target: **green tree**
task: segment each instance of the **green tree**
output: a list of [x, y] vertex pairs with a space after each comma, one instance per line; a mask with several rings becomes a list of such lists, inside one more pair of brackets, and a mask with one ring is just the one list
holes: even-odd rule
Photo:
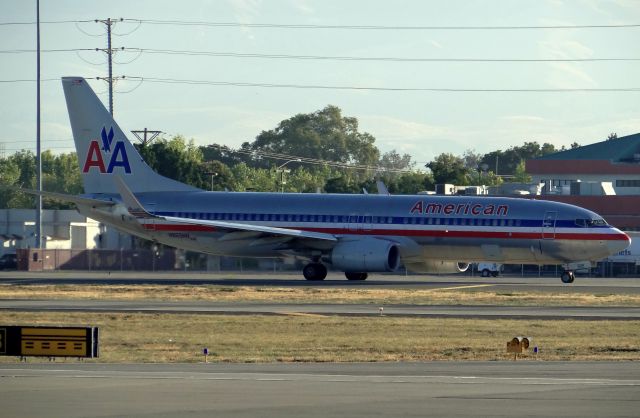
[[378, 163], [378, 167], [384, 170], [390, 170], [386, 174], [392, 177], [397, 177], [401, 175], [400, 170], [410, 170], [414, 168], [415, 164], [411, 159], [411, 155], [404, 153], [406, 154], [401, 155], [394, 149], [383, 154], [380, 159]]
[[250, 167], [244, 163], [240, 163], [230, 168], [234, 177], [232, 190], [237, 191], [251, 191], [272, 192], [280, 189], [280, 184], [277, 180], [275, 174], [272, 170]]
[[340, 176], [331, 178], [326, 181], [324, 189], [328, 193], [342, 193], [357, 194], [362, 193], [362, 190], [359, 183], [358, 183], [351, 178], [345, 175]]
[[435, 183], [437, 184], [450, 183], [458, 185], [465, 185], [469, 184], [470, 175], [470, 171], [465, 165], [463, 159], [450, 153], [442, 153], [425, 166], [430, 169]]
[[418, 172], [412, 172], [410, 173], [403, 173], [394, 181], [390, 182], [387, 186], [391, 194], [416, 194], [423, 191], [432, 190], [436, 187], [432, 176], [430, 173]]
[[[43, 190], [67, 194], [77, 194], [82, 193], [82, 187], [76, 153], [54, 155], [49, 149], [42, 153]], [[37, 167], [35, 154], [30, 151], [20, 151], [8, 157], [0, 159], [0, 177], [2, 185], [20, 188], [37, 189]], [[0, 208], [36, 208], [35, 198], [31, 195], [9, 189], [3, 191], [0, 200]], [[43, 207], [47, 209], [67, 209], [74, 208], [73, 204], [62, 202], [56, 200], [43, 198]]]
[[234, 185], [234, 173], [227, 165], [217, 160], [203, 162], [202, 167], [201, 165], [204, 174], [210, 181], [207, 190], [215, 191], [215, 190], [219, 191], [232, 189]]
[[177, 135], [169, 140], [163, 139], [158, 140], [149, 145], [144, 146], [136, 145], [136, 147], [143, 158], [152, 168], [162, 175], [200, 188], [206, 189], [210, 188], [210, 177], [206, 173], [206, 167], [203, 166], [203, 157], [201, 149], [194, 145], [193, 139], [188, 141], [181, 135]]
[[521, 161], [540, 157], [557, 151], [554, 145], [549, 143], [544, 143], [542, 146], [535, 142], [526, 142], [521, 146], [513, 146], [506, 150], [497, 150], [484, 155], [480, 164], [485, 164], [497, 174], [502, 175], [514, 175], [517, 167]]
[[[372, 135], [358, 131], [358, 122], [356, 118], [350, 117], [343, 117], [340, 108], [329, 105], [323, 109], [310, 114], [298, 114], [281, 122], [275, 129], [261, 132], [252, 144], [247, 144], [253, 151], [266, 152], [290, 155], [297, 157], [319, 159], [344, 163], [352, 163], [366, 165], [375, 165], [379, 158], [379, 150], [374, 146], [375, 139]], [[295, 168], [300, 165], [293, 163], [289, 166]]]
[[527, 183], [531, 182], [532, 178], [531, 176], [526, 173], [526, 169], [525, 162], [523, 159], [518, 165], [516, 168], [514, 175], [513, 181], [515, 182], [522, 183]]

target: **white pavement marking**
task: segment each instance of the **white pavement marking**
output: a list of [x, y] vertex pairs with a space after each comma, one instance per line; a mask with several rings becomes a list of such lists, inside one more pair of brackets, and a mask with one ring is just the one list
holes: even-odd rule
[[238, 373], [216, 372], [138, 372], [116, 371], [110, 373], [72, 370], [36, 370], [14, 369], [0, 369], [0, 378], [18, 378], [49, 377], [79, 379], [100, 379], [171, 380], [245, 381], [293, 381], [345, 383], [351, 382], [368, 383], [421, 383], [492, 384], [543, 385], [607, 386], [640, 386], [640, 380], [587, 378], [520, 377], [462, 376], [432, 375], [415, 376], [407, 375], [351, 375], [329, 374], [289, 373]]

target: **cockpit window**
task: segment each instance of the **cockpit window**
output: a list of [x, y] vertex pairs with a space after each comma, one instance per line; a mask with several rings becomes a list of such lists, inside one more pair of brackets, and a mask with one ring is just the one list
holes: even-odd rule
[[589, 219], [585, 219], [579, 218], [580, 219], [575, 219], [575, 224], [580, 227], [592, 227], [605, 226], [607, 225], [606, 221], [602, 218]]
[[602, 218], [595, 218], [597, 219], [593, 219], [589, 220], [589, 226], [605, 226], [607, 225], [606, 221]]

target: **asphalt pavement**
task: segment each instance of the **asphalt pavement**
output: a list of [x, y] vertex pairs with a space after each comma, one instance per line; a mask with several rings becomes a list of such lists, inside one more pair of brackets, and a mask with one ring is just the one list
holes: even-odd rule
[[195, 301], [155, 301], [143, 300], [121, 301], [85, 300], [58, 300], [54, 299], [40, 300], [0, 299], [0, 310], [36, 312], [104, 312], [149, 313], [181, 313], [204, 314], [273, 315], [311, 314], [333, 316], [376, 316], [452, 318], [472, 318], [489, 319], [498, 318], [521, 319], [567, 319], [590, 320], [640, 320], [640, 307], [594, 306], [577, 307], [465, 305], [413, 305], [333, 304], [299, 303], [227, 302]]
[[47, 285], [60, 284], [83, 285], [200, 285], [273, 287], [364, 288], [383, 288], [428, 289], [458, 286], [460, 291], [474, 291], [473, 286], [481, 285], [487, 290], [553, 293], [640, 294], [640, 278], [606, 278], [578, 276], [573, 284], [563, 284], [558, 277], [518, 276], [504, 276], [485, 278], [460, 274], [456, 275], [429, 275], [371, 274], [366, 281], [347, 281], [342, 274], [330, 273], [325, 281], [305, 281], [300, 274], [293, 272], [222, 272], [218, 273], [200, 272], [89, 272], [63, 271], [25, 272], [7, 271], [0, 273], [0, 284]]
[[8, 417], [179, 417], [364, 417], [431, 416], [443, 418], [469, 416], [508, 417], [637, 417], [640, 409], [640, 362], [595, 363], [571, 362], [506, 361], [501, 362], [368, 363], [364, 364], [197, 364], [177, 365], [133, 364], [0, 364], [0, 415]]

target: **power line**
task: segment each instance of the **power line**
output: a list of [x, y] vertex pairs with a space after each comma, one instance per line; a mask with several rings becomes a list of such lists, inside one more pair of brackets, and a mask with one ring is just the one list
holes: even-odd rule
[[347, 86], [304, 84], [289, 84], [267, 83], [194, 80], [129, 76], [128, 79], [139, 79], [153, 83], [196, 85], [223, 86], [246, 87], [277, 88], [308, 89], [370, 91], [422, 92], [465, 92], [469, 93], [484, 92], [520, 92], [551, 93], [584, 92], [640, 92], [640, 87], [608, 88], [518, 88], [511, 89], [503, 88], [458, 88], [406, 87], [381, 87], [359, 86]]
[[[121, 47], [118, 51], [156, 54], [218, 57], [241, 58], [272, 59], [303, 60], [324, 60], [347, 61], [378, 61], [401, 62], [515, 62], [527, 63], [532, 62], [609, 62], [640, 61], [640, 58], [626, 57], [591, 58], [433, 58], [411, 57], [379, 57], [345, 56], [304, 55], [280, 54], [243, 53], [208, 51], [176, 50], [144, 48], [127, 48]], [[44, 50], [40, 52], [52, 53], [67, 52], [96, 51], [100, 48], [70, 48], [68, 49], [54, 49]], [[14, 54], [35, 52], [35, 50], [25, 49], [17, 49], [15, 50], [0, 50], [0, 53]]]
[[[78, 23], [85, 23], [94, 22], [94, 19], [87, 20], [70, 20], [48, 21], [40, 21], [40, 24], [55, 24]], [[7, 26], [28, 25], [34, 25], [38, 23], [35, 21], [25, 21], [21, 22], [0, 22], [0, 26]]]
[[397, 169], [378, 166], [374, 166], [341, 162], [306, 157], [302, 157], [279, 153], [266, 151], [260, 151], [240, 149], [233, 149], [216, 144], [206, 146], [212, 148], [217, 148], [222, 151], [247, 155], [257, 158], [266, 158], [280, 160], [290, 160], [298, 163], [316, 165], [324, 165], [335, 168], [343, 168], [370, 171], [382, 171], [400, 173], [407, 173], [414, 172], [413, 170]]
[[[6, 80], [0, 80], [0, 83], [14, 83], [33, 82], [37, 82], [37, 80], [35, 79], [10, 79]], [[42, 82], [58, 81], [62, 80], [59, 78], [51, 78], [47, 79], [41, 79]]]
[[[94, 51], [99, 50], [96, 48], [69, 48], [65, 49], [44, 49], [39, 52], [44, 53], [48, 53], [69, 52], [90, 51]], [[0, 50], [0, 53], [12, 54], [29, 53], [33, 53], [37, 51], [33, 49], [15, 49], [13, 50]]]
[[[0, 140], [0, 144], [24, 143], [27, 142], [34, 140], [32, 139], [24, 139], [20, 140], [16, 139], [11, 139], [13, 140]], [[74, 140], [70, 138], [68, 139], [47, 139], [44, 141], [49, 142], [71, 142]]]
[[[178, 79], [134, 76], [122, 77], [122, 79], [154, 83], [171, 84], [196, 85], [243, 87], [272, 88], [313, 89], [347, 91], [376, 91], [399, 92], [429, 92], [452, 93], [573, 93], [577, 92], [584, 93], [617, 92], [640, 92], [640, 87], [598, 88], [446, 88], [424, 87], [385, 87], [330, 85], [304, 84], [290, 84], [224, 81]], [[34, 79], [11, 79], [9, 80], [0, 80], [0, 83], [36, 82]], [[85, 79], [107, 80], [103, 77], [87, 77]], [[59, 77], [40, 81], [60, 81]]]
[[157, 25], [198, 26], [221, 27], [267, 28], [282, 29], [330, 29], [353, 30], [511, 30], [564, 29], [599, 29], [622, 28], [635, 28], [640, 27], [640, 24], [611, 24], [589, 25], [559, 25], [503, 26], [420, 26], [380, 25], [330, 25], [308, 24], [292, 24], [258, 23], [220, 22], [210, 21], [191, 21], [169, 20], [147, 19], [131, 19], [127, 18], [122, 20], [130, 22], [138, 22]]
[[[225, 22], [207, 21], [192, 21], [122, 18], [123, 22], [134, 22], [140, 24], [144, 23], [158, 25], [195, 26], [226, 27], [264, 28], [285, 29], [329, 29], [352, 30], [544, 30], [557, 29], [561, 30], [568, 29], [613, 29], [636, 28], [640, 27], [640, 23], [618, 24], [567, 25], [527, 25], [519, 26], [515, 25], [495, 26], [466, 26], [462, 25], [442, 26], [427, 26], [377, 25], [337, 25], [301, 24], [255, 23]], [[85, 19], [81, 20], [59, 20], [41, 21], [40, 24], [51, 24], [86, 23], [95, 22], [97, 19]], [[36, 21], [23, 21], [21, 22], [0, 22], [0, 26], [35, 25]]]
[[207, 51], [172, 50], [164, 49], [136, 48], [127, 48], [126, 51], [138, 51], [144, 53], [176, 55], [221, 57], [242, 58], [277, 59], [304, 60], [325, 60], [348, 61], [379, 61], [402, 62], [588, 62], [611, 61], [640, 61], [640, 58], [539, 58], [525, 58], [521, 59], [517, 58], [423, 58], [401, 57], [373, 57], [351, 56], [331, 56], [309, 55], [272, 54], [252, 53], [242, 53]]

